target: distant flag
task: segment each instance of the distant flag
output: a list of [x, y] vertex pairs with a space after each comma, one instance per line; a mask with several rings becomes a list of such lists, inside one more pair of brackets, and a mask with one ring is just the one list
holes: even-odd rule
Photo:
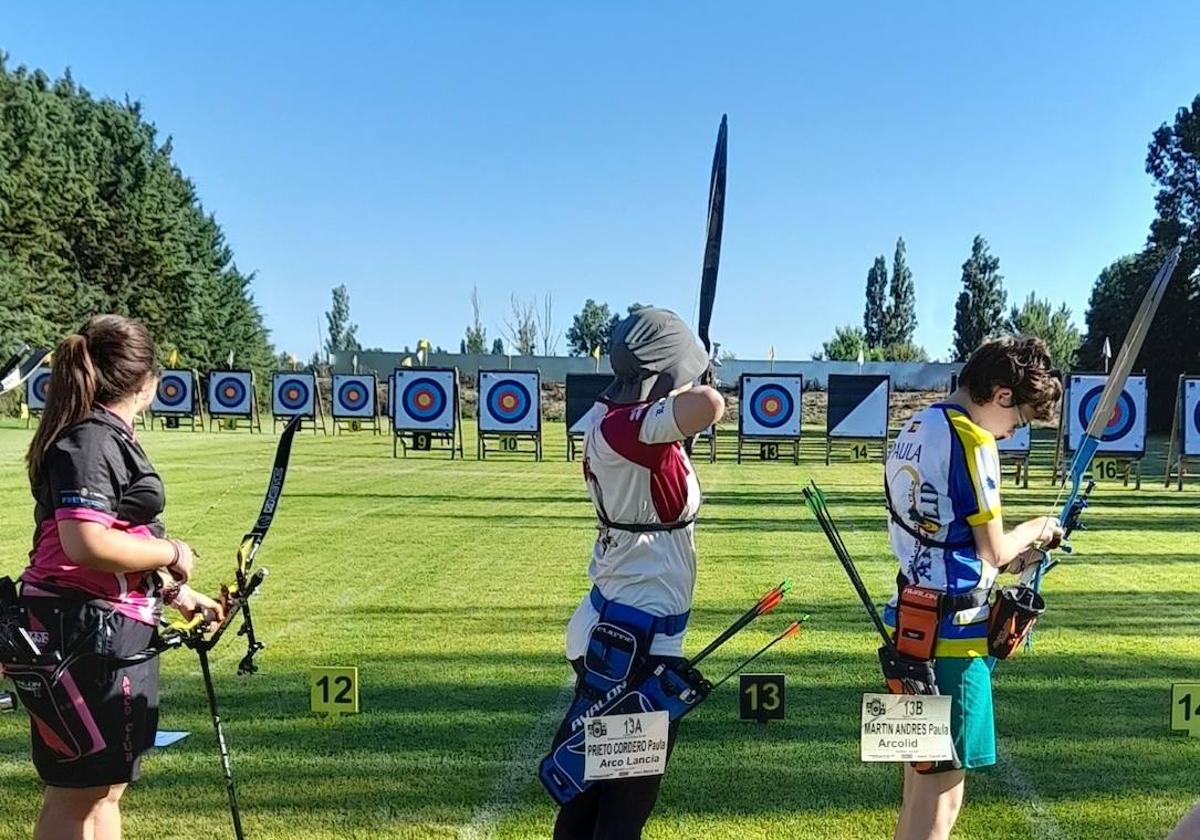
[[231, 349], [227, 357], [227, 368], [232, 370], [233, 368], [235, 355], [234, 354], [234, 350]]
[[297, 369], [297, 356], [293, 353], [289, 353], [289, 362], [291, 367], [293, 371]]
[[857, 360], [857, 364], [860, 368], [864, 365], [865, 361], [864, 352], [861, 344], [858, 349]]
[[1109, 372], [1110, 361], [1112, 357], [1112, 350], [1109, 337], [1106, 336], [1102, 350], [1102, 354], [1105, 361], [1105, 374]]
[[593, 349], [591, 354], [595, 361], [596, 372], [599, 372], [600, 362], [601, 356], [602, 354], [600, 345], [597, 344]]
[[776, 357], [775, 349], [772, 344], [769, 349], [768, 354], [768, 359], [773, 362]]
[[407, 356], [401, 361], [400, 365], [403, 367], [413, 367], [413, 361], [411, 356]]
[[355, 375], [358, 373], [358, 357], [357, 353], [352, 356], [352, 371]]
[[173, 349], [169, 356], [168, 363], [169, 367], [174, 368], [178, 367], [179, 359], [179, 354], [178, 349]]

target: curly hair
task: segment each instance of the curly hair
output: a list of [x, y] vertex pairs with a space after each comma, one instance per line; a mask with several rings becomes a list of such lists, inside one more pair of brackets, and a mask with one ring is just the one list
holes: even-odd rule
[[1063, 391], [1060, 374], [1053, 369], [1052, 360], [1046, 344], [1042, 339], [1034, 337], [1009, 337], [987, 341], [971, 355], [959, 376], [960, 387], [966, 388], [974, 402], [981, 405], [992, 398], [995, 388], [999, 387], [1012, 389], [1015, 404], [1029, 407], [1033, 418], [1044, 421], [1051, 418], [1062, 397]]

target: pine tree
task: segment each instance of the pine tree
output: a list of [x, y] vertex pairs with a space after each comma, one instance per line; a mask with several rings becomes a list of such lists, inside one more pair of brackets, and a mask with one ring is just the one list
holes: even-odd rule
[[887, 319], [887, 292], [888, 274], [886, 260], [881, 254], [875, 260], [867, 275], [866, 300], [863, 323], [863, 330], [867, 344], [871, 347], [881, 347], [884, 343], [884, 325]]
[[962, 290], [957, 298], [952, 353], [955, 361], [963, 361], [979, 346], [986, 341], [1003, 333], [1005, 327], [1004, 312], [1006, 301], [1006, 293], [1003, 287], [1003, 278], [999, 273], [999, 260], [990, 254], [986, 240], [978, 234], [973, 242], [971, 255], [962, 267]]

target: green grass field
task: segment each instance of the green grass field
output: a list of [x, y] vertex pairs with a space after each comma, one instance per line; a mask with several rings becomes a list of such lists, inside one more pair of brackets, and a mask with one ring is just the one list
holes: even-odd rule
[[[256, 623], [267, 644], [255, 678], [235, 677], [239, 640], [231, 634], [213, 660], [249, 838], [546, 838], [554, 813], [534, 774], [559, 715], [569, 677], [561, 655], [564, 625], [583, 592], [594, 521], [576, 465], [565, 462], [561, 425], [550, 424], [544, 463], [513, 455], [475, 462], [470, 428], [465, 462], [429, 454], [393, 461], [388, 437], [298, 437], [283, 501], [259, 559], [272, 572], [256, 602]], [[860, 694], [878, 688], [874, 638], [844, 575], [799, 499], [798, 488], [811, 477], [822, 484], [877, 601], [887, 596], [895, 570], [886, 550], [879, 463], [824, 466], [821, 439], [808, 429], [802, 462], [698, 465], [707, 500], [698, 534], [701, 569], [689, 645], [693, 651], [784, 576], [797, 583], [790, 602], [712, 659], [705, 673], [716, 676], [803, 611], [812, 615], [801, 641], [762, 660], [762, 669], [787, 672], [788, 721], [764, 727], [737, 720], [736, 689], [728, 683], [686, 721], [648, 838], [850, 840], [889, 837], [899, 799], [898, 768], [857, 761]], [[1199, 794], [1200, 741], [1168, 731], [1170, 683], [1200, 679], [1200, 490], [1167, 491], [1153, 474], [1139, 493], [1110, 483], [1097, 490], [1089, 530], [1078, 535], [1075, 554], [1047, 582], [1049, 609], [1034, 652], [997, 667], [997, 693], [1003, 764], [970, 777], [959, 838], [1161, 838]], [[152, 432], [143, 441], [168, 483], [167, 524], [200, 551], [199, 584], [210, 591], [231, 573], [236, 543], [258, 513], [276, 437]], [[145, 758], [142, 781], [126, 798], [127, 837], [227, 838], [232, 835], [196, 657], [178, 650], [164, 660], [162, 726], [193, 732], [183, 744]], [[20, 461], [30, 433], [10, 426], [0, 430], [0, 574], [18, 574], [30, 546], [31, 504]], [[0, 839], [28, 836], [41, 790], [27, 756], [27, 723], [21, 715], [0, 715]], [[309, 714], [307, 668], [313, 665], [358, 665], [364, 713], [331, 724]], [[1009, 519], [1047, 512], [1054, 495], [1044, 468], [1027, 491], [1006, 486]]]

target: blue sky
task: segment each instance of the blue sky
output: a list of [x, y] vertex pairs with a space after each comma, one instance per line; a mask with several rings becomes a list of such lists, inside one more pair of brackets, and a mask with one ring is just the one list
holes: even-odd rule
[[730, 117], [728, 205], [713, 336], [742, 358], [807, 358], [840, 323], [860, 322], [866, 270], [903, 235], [916, 282], [920, 341], [934, 357], [946, 355], [961, 268], [976, 232], [987, 237], [1000, 260], [1011, 302], [1033, 291], [1070, 305], [1080, 323], [1093, 280], [1103, 266], [1142, 245], [1153, 210], [1153, 185], [1142, 166], [1151, 132], [1200, 92], [1200, 3], [803, 4], [323, 3], [40, 3], [7, 4], [0, 27], [0, 43], [11, 62], [72, 74], [95, 94], [138, 99], [163, 134], [173, 137], [176, 159], [224, 228], [242, 269], [257, 272], [254, 290], [279, 349], [310, 355], [332, 286], [346, 284], [363, 345], [397, 348], [423, 337], [455, 350], [470, 318], [469, 291], [477, 283], [490, 338], [497, 335], [510, 297], [552, 296], [560, 329], [588, 296], [622, 308], [637, 299], [693, 315], [702, 253], [708, 173], [719, 115]]

